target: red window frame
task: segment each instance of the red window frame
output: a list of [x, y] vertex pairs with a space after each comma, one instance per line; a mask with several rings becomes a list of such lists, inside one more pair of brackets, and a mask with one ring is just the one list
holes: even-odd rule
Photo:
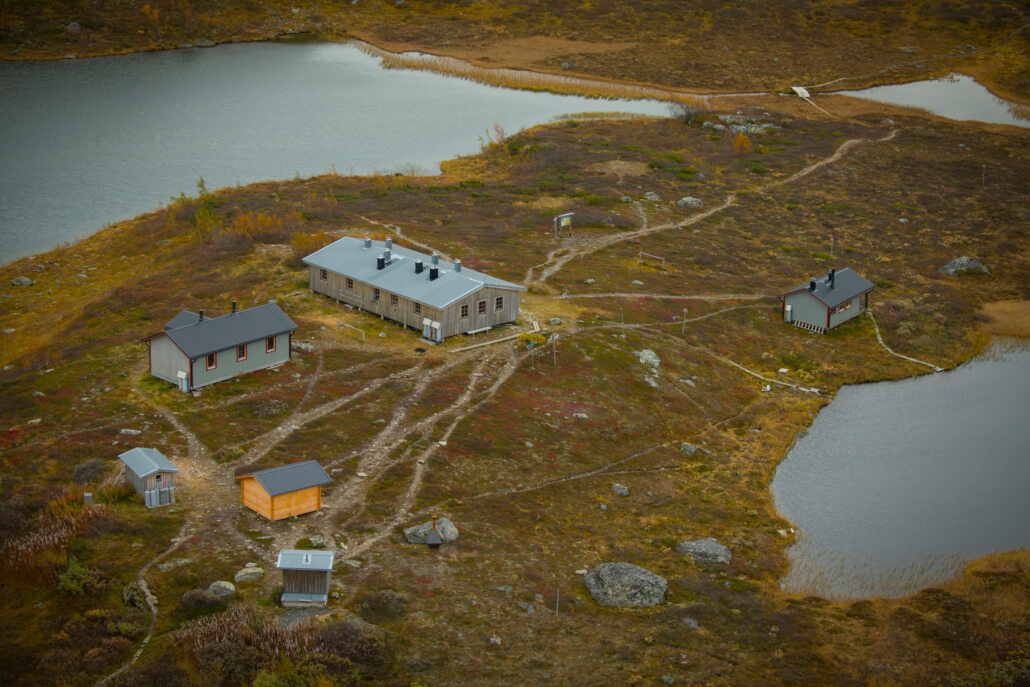
[[238, 362], [247, 360], [248, 354], [247, 348], [247, 344], [241, 344], [236, 347], [236, 361]]
[[277, 340], [276, 336], [266, 337], [265, 346], [265, 353], [271, 353], [277, 351]]
[[206, 370], [211, 370], [216, 369], [217, 365], [217, 353], [208, 353], [205, 362], [206, 366]]

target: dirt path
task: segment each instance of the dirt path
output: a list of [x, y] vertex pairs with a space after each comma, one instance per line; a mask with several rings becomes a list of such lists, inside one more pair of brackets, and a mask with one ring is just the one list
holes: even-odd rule
[[[638, 202], [637, 207], [643, 219], [641, 228], [633, 231], [599, 237], [576, 245], [557, 248], [548, 253], [546, 262], [528, 269], [524, 284], [534, 281], [534, 272], [541, 267], [540, 275], [535, 280], [542, 283], [559, 271], [571, 260], [597, 251], [612, 245], [655, 233], [675, 229], [682, 229], [702, 221], [734, 204], [738, 191], [728, 193], [721, 203], [679, 222], [670, 222], [652, 226], [648, 223], [646, 215]], [[819, 169], [840, 159], [853, 147], [863, 142], [883, 142], [891, 140], [898, 134], [899, 130], [894, 128], [888, 135], [878, 139], [850, 139], [842, 143], [832, 155], [811, 164], [786, 178], [772, 181], [748, 190], [752, 192], [761, 192], [794, 182], [805, 177]]]
[[701, 294], [681, 295], [669, 294], [612, 292], [610, 293], [573, 294], [564, 294], [558, 297], [564, 299], [615, 298], [644, 298], [668, 300], [690, 300], [713, 301], [742, 300], [757, 300], [774, 298], [764, 294]]

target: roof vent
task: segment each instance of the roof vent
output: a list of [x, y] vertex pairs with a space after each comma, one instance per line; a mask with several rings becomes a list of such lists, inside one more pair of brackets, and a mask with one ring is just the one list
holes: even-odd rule
[[439, 268], [434, 264], [430, 269], [429, 273], [429, 277], [430, 281], [436, 280], [439, 276]]
[[835, 269], [831, 268], [828, 273], [827, 278], [828, 283], [830, 288], [834, 288], [835, 284]]
[[392, 238], [388, 237], [385, 240], [385, 248], [389, 251], [392, 247]]
[[392, 251], [388, 245], [384, 252], [384, 256], [385, 264], [389, 265], [392, 261]]
[[812, 278], [809, 283], [809, 290], [814, 292], [816, 288], [816, 279]]
[[434, 252], [431, 257], [433, 266], [434, 265], [438, 265], [439, 263], [439, 258], [438, 253]]
[[461, 266], [462, 268], [461, 260], [455, 260], [454, 265], [454, 271], [457, 272], [461, 272]]
[[384, 257], [381, 253], [377, 258], [377, 269], [380, 270], [384, 269], [385, 265], [385, 259]]
[[372, 239], [369, 237], [365, 237], [364, 242], [364, 248], [368, 249], [371, 248], [372, 244]]
[[310, 553], [307, 553], [303, 554], [303, 562], [306, 566], [311, 564], [311, 555]]
[[231, 311], [233, 314], [237, 312], [237, 303], [234, 299], [231, 303]]
[[416, 259], [415, 264], [415, 272], [416, 274], [420, 274], [423, 270], [424, 268], [423, 263], [421, 259]]
[[203, 321], [204, 318], [204, 314], [203, 309], [199, 309], [198, 312], [198, 322]]

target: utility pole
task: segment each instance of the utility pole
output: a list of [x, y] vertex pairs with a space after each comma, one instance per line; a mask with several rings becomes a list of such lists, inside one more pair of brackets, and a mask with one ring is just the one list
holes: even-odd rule
[[685, 335], [685, 326], [688, 312], [688, 308], [684, 306], [683, 311], [683, 315], [681, 329], [681, 335]]
[[554, 365], [557, 366], [556, 346], [556, 342], [558, 338], [558, 334], [554, 334], [552, 338], [552, 346]]

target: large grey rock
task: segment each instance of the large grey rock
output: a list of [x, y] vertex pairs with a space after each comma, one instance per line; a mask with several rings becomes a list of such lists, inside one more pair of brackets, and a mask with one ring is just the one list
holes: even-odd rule
[[132, 606], [145, 611], [149, 610], [142, 590], [135, 581], [124, 587], [122, 592], [123, 602], [128, 606]]
[[956, 276], [962, 274], [978, 273], [989, 274], [990, 270], [975, 258], [964, 256], [952, 260], [937, 271], [952, 276]]
[[725, 564], [731, 562], [732, 556], [730, 549], [713, 538], [704, 538], [702, 539], [684, 541], [676, 545], [675, 550], [682, 555], [689, 555], [699, 562], [721, 563]]
[[625, 562], [602, 563], [584, 577], [585, 582], [594, 600], [601, 605], [621, 607], [628, 606], [655, 606], [663, 601], [667, 583], [665, 579], [641, 567]]
[[264, 572], [263, 568], [254, 566], [255, 567], [246, 567], [238, 571], [234, 576], [234, 582], [239, 583], [245, 581], [255, 580], [260, 579], [264, 576]]
[[64, 28], [70, 32], [76, 32], [81, 31], [81, 26], [78, 22], [72, 21]]
[[681, 442], [679, 449], [682, 454], [686, 456], [691, 456], [695, 454], [701, 448], [693, 443], [687, 442]]
[[655, 202], [661, 200], [658, 194], [652, 191], [649, 191], [644, 194], [644, 199]]
[[317, 548], [324, 548], [327, 544], [325, 538], [321, 535], [317, 534], [313, 534], [308, 537], [309, 543], [310, 541], [312, 547]]
[[211, 583], [207, 589], [208, 592], [213, 595], [220, 598], [224, 598], [232, 596], [235, 594], [236, 588], [234, 584], [227, 581], [216, 581]]
[[612, 492], [619, 496], [625, 497], [629, 496], [629, 489], [625, 486], [621, 484], [617, 483], [613, 483], [611, 487]]
[[654, 367], [660, 367], [660, 358], [652, 349], [643, 349], [643, 350], [634, 352], [634, 354], [638, 359], [640, 363]]
[[193, 44], [197, 47], [205, 48], [210, 47], [214, 47], [215, 43], [208, 39], [199, 39]]
[[[432, 529], [432, 521], [413, 526], [405, 529], [404, 532], [405, 539], [410, 543], [417, 544], [426, 544], [426, 534]], [[458, 528], [447, 518], [438, 518], [436, 522], [437, 529], [443, 543], [450, 543], [457, 540], [459, 536]]]
[[699, 209], [703, 207], [703, 201], [697, 197], [686, 196], [677, 201], [677, 205], [682, 208], [697, 208]]
[[10, 283], [14, 286], [31, 286], [35, 284], [34, 280], [24, 276], [19, 276], [12, 279]]

